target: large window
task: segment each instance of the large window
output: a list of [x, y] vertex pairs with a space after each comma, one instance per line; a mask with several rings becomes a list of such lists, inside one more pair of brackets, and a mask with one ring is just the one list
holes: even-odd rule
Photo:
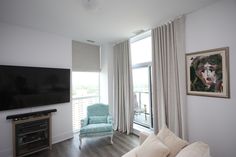
[[150, 63], [152, 59], [151, 58], [152, 53], [150, 52], [152, 51], [151, 44], [151, 36], [149, 35], [146, 37], [145, 35], [144, 38], [141, 39], [137, 38], [140, 40], [135, 40], [135, 41], [131, 43], [131, 54], [132, 64], [133, 66], [144, 63]]
[[76, 132], [80, 129], [80, 120], [86, 116], [86, 110], [87, 106], [99, 102], [99, 72], [72, 72], [72, 106], [73, 126], [73, 131]]
[[152, 114], [151, 93], [151, 61], [152, 63], [151, 54], [152, 51], [151, 46], [151, 37], [150, 32], [147, 32], [147, 33], [140, 36], [136, 37], [136, 39], [131, 40], [131, 55], [133, 71], [133, 81], [134, 103], [134, 123], [148, 128], [152, 128]]

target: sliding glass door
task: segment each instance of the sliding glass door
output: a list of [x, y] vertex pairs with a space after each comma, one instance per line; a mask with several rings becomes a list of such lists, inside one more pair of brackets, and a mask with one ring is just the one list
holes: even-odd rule
[[150, 78], [151, 67], [148, 65], [140, 67], [134, 68], [133, 69], [133, 81], [134, 101], [134, 123], [138, 124], [145, 127], [151, 128], [152, 124], [151, 117], [152, 117], [151, 104], [151, 99]]
[[132, 69], [133, 77], [133, 83], [134, 105], [133, 103], [134, 109], [134, 124], [148, 128], [152, 128], [152, 113], [151, 92], [151, 70], [152, 58], [151, 37], [151, 33], [150, 31], [143, 34], [137, 36], [131, 39], [131, 46], [130, 44], [131, 50]]

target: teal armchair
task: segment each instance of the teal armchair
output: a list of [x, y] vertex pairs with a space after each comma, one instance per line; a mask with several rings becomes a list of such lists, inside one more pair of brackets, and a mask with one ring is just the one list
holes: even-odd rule
[[113, 133], [112, 118], [109, 114], [109, 106], [104, 104], [93, 104], [95, 105], [88, 106], [87, 109], [87, 117], [81, 120], [81, 127], [79, 137], [80, 141], [80, 145], [79, 147], [81, 150], [82, 142], [82, 138], [98, 137], [105, 136], [110, 136], [111, 142], [112, 145], [113, 143]]

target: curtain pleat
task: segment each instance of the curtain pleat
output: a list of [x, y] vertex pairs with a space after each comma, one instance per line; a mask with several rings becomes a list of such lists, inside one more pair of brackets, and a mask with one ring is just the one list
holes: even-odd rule
[[130, 42], [126, 41], [116, 45], [113, 47], [114, 51], [114, 83], [114, 112], [113, 110], [114, 118], [114, 129], [119, 131], [122, 132], [127, 132], [128, 135], [131, 131], [132, 133], [133, 115], [133, 97], [132, 76], [132, 71], [130, 53], [129, 43]]
[[182, 17], [152, 30], [152, 43], [153, 47], [152, 56], [153, 61], [152, 70], [153, 77], [152, 81], [153, 89], [152, 93], [153, 111], [154, 132], [157, 133], [160, 128], [164, 125], [166, 125], [177, 135], [185, 139], [187, 137], [185, 124], [186, 124], [185, 112], [186, 104], [186, 93], [184, 89], [186, 88], [185, 79], [185, 37], [184, 32], [185, 19], [186, 18]]

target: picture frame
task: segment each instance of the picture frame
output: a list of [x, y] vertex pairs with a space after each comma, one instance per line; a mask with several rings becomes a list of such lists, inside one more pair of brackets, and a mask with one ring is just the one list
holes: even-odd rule
[[229, 98], [230, 96], [229, 81], [229, 47], [223, 47], [221, 48], [213, 49], [196, 52], [186, 54], [186, 68], [187, 90], [187, 94], [190, 95], [208, 96], [213, 97]]

